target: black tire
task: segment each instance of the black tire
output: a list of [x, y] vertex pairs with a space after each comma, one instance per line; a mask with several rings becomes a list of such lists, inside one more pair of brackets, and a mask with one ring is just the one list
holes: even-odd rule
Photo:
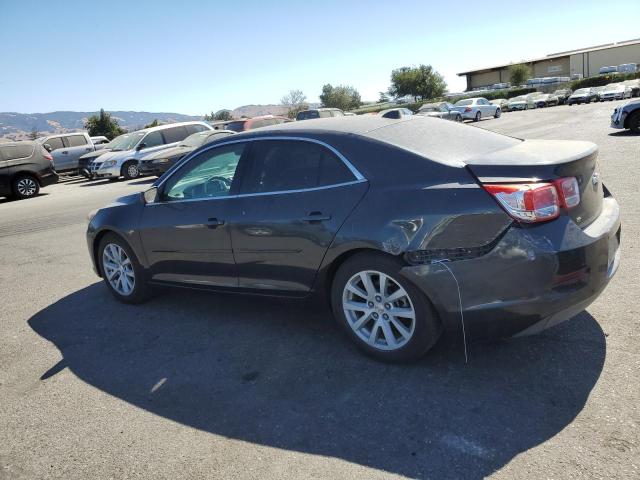
[[463, 122], [463, 120], [462, 115], [457, 115], [455, 119], [456, 122]]
[[14, 178], [12, 182], [12, 191], [15, 198], [20, 199], [26, 199], [34, 197], [38, 195], [40, 188], [39, 182], [34, 176], [26, 174], [21, 174]]
[[476, 122], [480, 121], [481, 119], [481, 113], [482, 112], [478, 111], [475, 116], [473, 121]]
[[[334, 316], [343, 329], [359, 349], [376, 359], [388, 362], [407, 362], [416, 360], [421, 357], [435, 345], [442, 331], [441, 324], [436, 313], [429, 300], [418, 288], [401, 276], [398, 271], [405, 266], [399, 259], [384, 254], [372, 253], [361, 253], [353, 256], [340, 266], [333, 279], [331, 291], [331, 303]], [[359, 272], [373, 270], [381, 272], [390, 277], [403, 288], [408, 294], [415, 311], [415, 324], [413, 334], [406, 344], [395, 350], [382, 350], [369, 345], [357, 335], [351, 327], [344, 312], [342, 302], [344, 289], [350, 279]]]
[[497, 108], [495, 114], [494, 113], [494, 118], [498, 119], [501, 115], [501, 109], [499, 108]]
[[635, 112], [628, 117], [626, 123], [628, 128], [633, 132], [637, 134], [640, 134], [640, 112]]
[[[117, 300], [123, 303], [132, 304], [138, 304], [143, 302], [150, 298], [152, 292], [148, 282], [147, 274], [144, 269], [140, 264], [135, 254], [126, 241], [116, 234], [108, 233], [101, 238], [98, 248], [97, 255], [98, 264], [104, 281], [108, 289]], [[107, 277], [104, 264], [104, 257], [103, 253], [108, 244], [115, 244], [121, 247], [129, 258], [133, 268], [134, 278], [134, 285], [130, 294], [124, 295], [114, 289]]]
[[140, 172], [138, 166], [137, 161], [133, 160], [129, 160], [122, 165], [121, 172], [121, 176], [128, 180], [134, 179], [140, 177]]

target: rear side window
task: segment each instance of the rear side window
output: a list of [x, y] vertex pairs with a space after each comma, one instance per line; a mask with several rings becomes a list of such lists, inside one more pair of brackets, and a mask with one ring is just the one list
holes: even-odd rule
[[263, 193], [305, 189], [337, 184], [353, 181], [354, 177], [344, 163], [328, 149], [315, 143], [304, 141], [279, 141], [262, 141], [254, 142], [251, 154], [251, 161], [242, 183], [241, 193]]
[[328, 118], [332, 116], [330, 111], [321, 111], [317, 113], [319, 113], [319, 117], [322, 118]]
[[178, 127], [168, 128], [162, 131], [165, 141], [168, 144], [183, 141], [188, 135], [188, 131], [183, 125]]
[[59, 149], [64, 148], [64, 145], [61, 137], [54, 137], [45, 141], [44, 144], [46, 144], [50, 145], [52, 151], [55, 150]]
[[148, 134], [144, 137], [142, 141], [145, 145], [144, 149], [145, 148], [149, 148], [161, 145], [165, 143], [162, 135], [160, 131], [155, 131]]
[[33, 153], [34, 147], [31, 143], [26, 145], [12, 145], [4, 146], [0, 147], [2, 154], [3, 160], [12, 160], [22, 158], [29, 158]]
[[344, 114], [343, 112], [338, 110], [333, 110], [335, 111], [331, 111], [331, 115], [334, 117], [339, 117], [344, 116]]
[[66, 137], [69, 145], [69, 147], [75, 147], [80, 146], [87, 145], [87, 141], [84, 135], [71, 135]]
[[198, 124], [194, 124], [192, 125], [186, 125], [185, 127], [187, 130], [189, 135], [195, 133], [201, 132], [207, 130], [208, 130], [204, 125]]
[[244, 121], [237, 121], [231, 122], [225, 125], [225, 129], [230, 130], [237, 132], [243, 132], [246, 121], [242, 120]]

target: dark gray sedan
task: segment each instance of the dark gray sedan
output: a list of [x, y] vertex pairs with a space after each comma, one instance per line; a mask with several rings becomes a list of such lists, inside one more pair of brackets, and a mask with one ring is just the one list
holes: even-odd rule
[[447, 102], [441, 102], [439, 103], [423, 104], [418, 111], [418, 115], [440, 118], [460, 122], [464, 121], [461, 113], [455, 109], [453, 105]]
[[433, 346], [443, 330], [461, 330], [466, 338], [503, 337], [536, 332], [576, 315], [601, 293], [619, 265], [620, 220], [618, 203], [603, 184], [597, 169], [597, 147], [589, 142], [521, 140], [461, 124], [416, 116], [394, 121], [373, 115], [284, 124], [220, 139], [191, 153], [145, 192], [124, 197], [91, 215], [87, 235], [89, 250], [95, 269], [117, 300], [135, 304], [148, 298], [154, 284], [287, 297], [305, 297], [315, 294], [330, 301], [336, 319], [359, 348], [380, 359], [394, 361], [417, 359]]

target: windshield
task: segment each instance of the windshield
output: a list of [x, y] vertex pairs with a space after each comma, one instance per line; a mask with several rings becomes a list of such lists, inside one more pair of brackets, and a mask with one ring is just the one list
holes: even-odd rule
[[245, 124], [246, 120], [242, 120], [240, 121], [236, 121], [226, 124], [225, 129], [227, 130], [231, 130], [237, 132], [242, 132], [244, 129]]
[[471, 105], [473, 104], [473, 100], [460, 100], [454, 104], [457, 106], [464, 106]]
[[110, 149], [113, 151], [121, 151], [132, 150], [142, 138], [146, 134], [143, 132], [133, 132], [135, 133], [125, 134], [121, 135], [115, 138], [108, 144], [104, 147]]
[[305, 110], [307, 111], [302, 111], [297, 114], [296, 116], [296, 120], [302, 120], [319, 118], [319, 112], [316, 110]]
[[203, 132], [199, 132], [188, 136], [181, 142], [179, 146], [186, 147], [197, 147], [203, 144], [206, 139], [211, 133], [209, 130]]
[[437, 106], [435, 105], [424, 105], [418, 110], [421, 112], [435, 112], [439, 111]]
[[604, 91], [617, 91], [623, 89], [621, 88], [624, 88], [619, 85], [609, 85], [604, 88]]
[[587, 88], [582, 88], [584, 89], [579, 89], [574, 93], [577, 94], [588, 94], [590, 90]]

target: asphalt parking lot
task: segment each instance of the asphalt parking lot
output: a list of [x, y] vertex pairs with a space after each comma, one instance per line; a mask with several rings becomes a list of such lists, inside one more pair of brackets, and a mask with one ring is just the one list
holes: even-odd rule
[[592, 140], [600, 146], [600, 174], [622, 206], [622, 266], [606, 291], [586, 312], [540, 335], [500, 343], [471, 345], [469, 363], [465, 365], [462, 346], [453, 340], [440, 343], [432, 353], [414, 365], [383, 365], [360, 355], [335, 327], [328, 311], [302, 301], [290, 302], [169, 290], [146, 304], [134, 307], [117, 304], [92, 271], [84, 239], [87, 213], [118, 196], [144, 189], [153, 179], [114, 183], [71, 180], [44, 189], [39, 197], [26, 201], [0, 201], [0, 478], [62, 478], [66, 479], [107, 478], [484, 478], [638, 478], [640, 474], [640, 332], [638, 297], [640, 290], [640, 205], [637, 186], [640, 175], [640, 137], [608, 128], [614, 102], [506, 113], [501, 118], [482, 120], [477, 126], [524, 138]]

